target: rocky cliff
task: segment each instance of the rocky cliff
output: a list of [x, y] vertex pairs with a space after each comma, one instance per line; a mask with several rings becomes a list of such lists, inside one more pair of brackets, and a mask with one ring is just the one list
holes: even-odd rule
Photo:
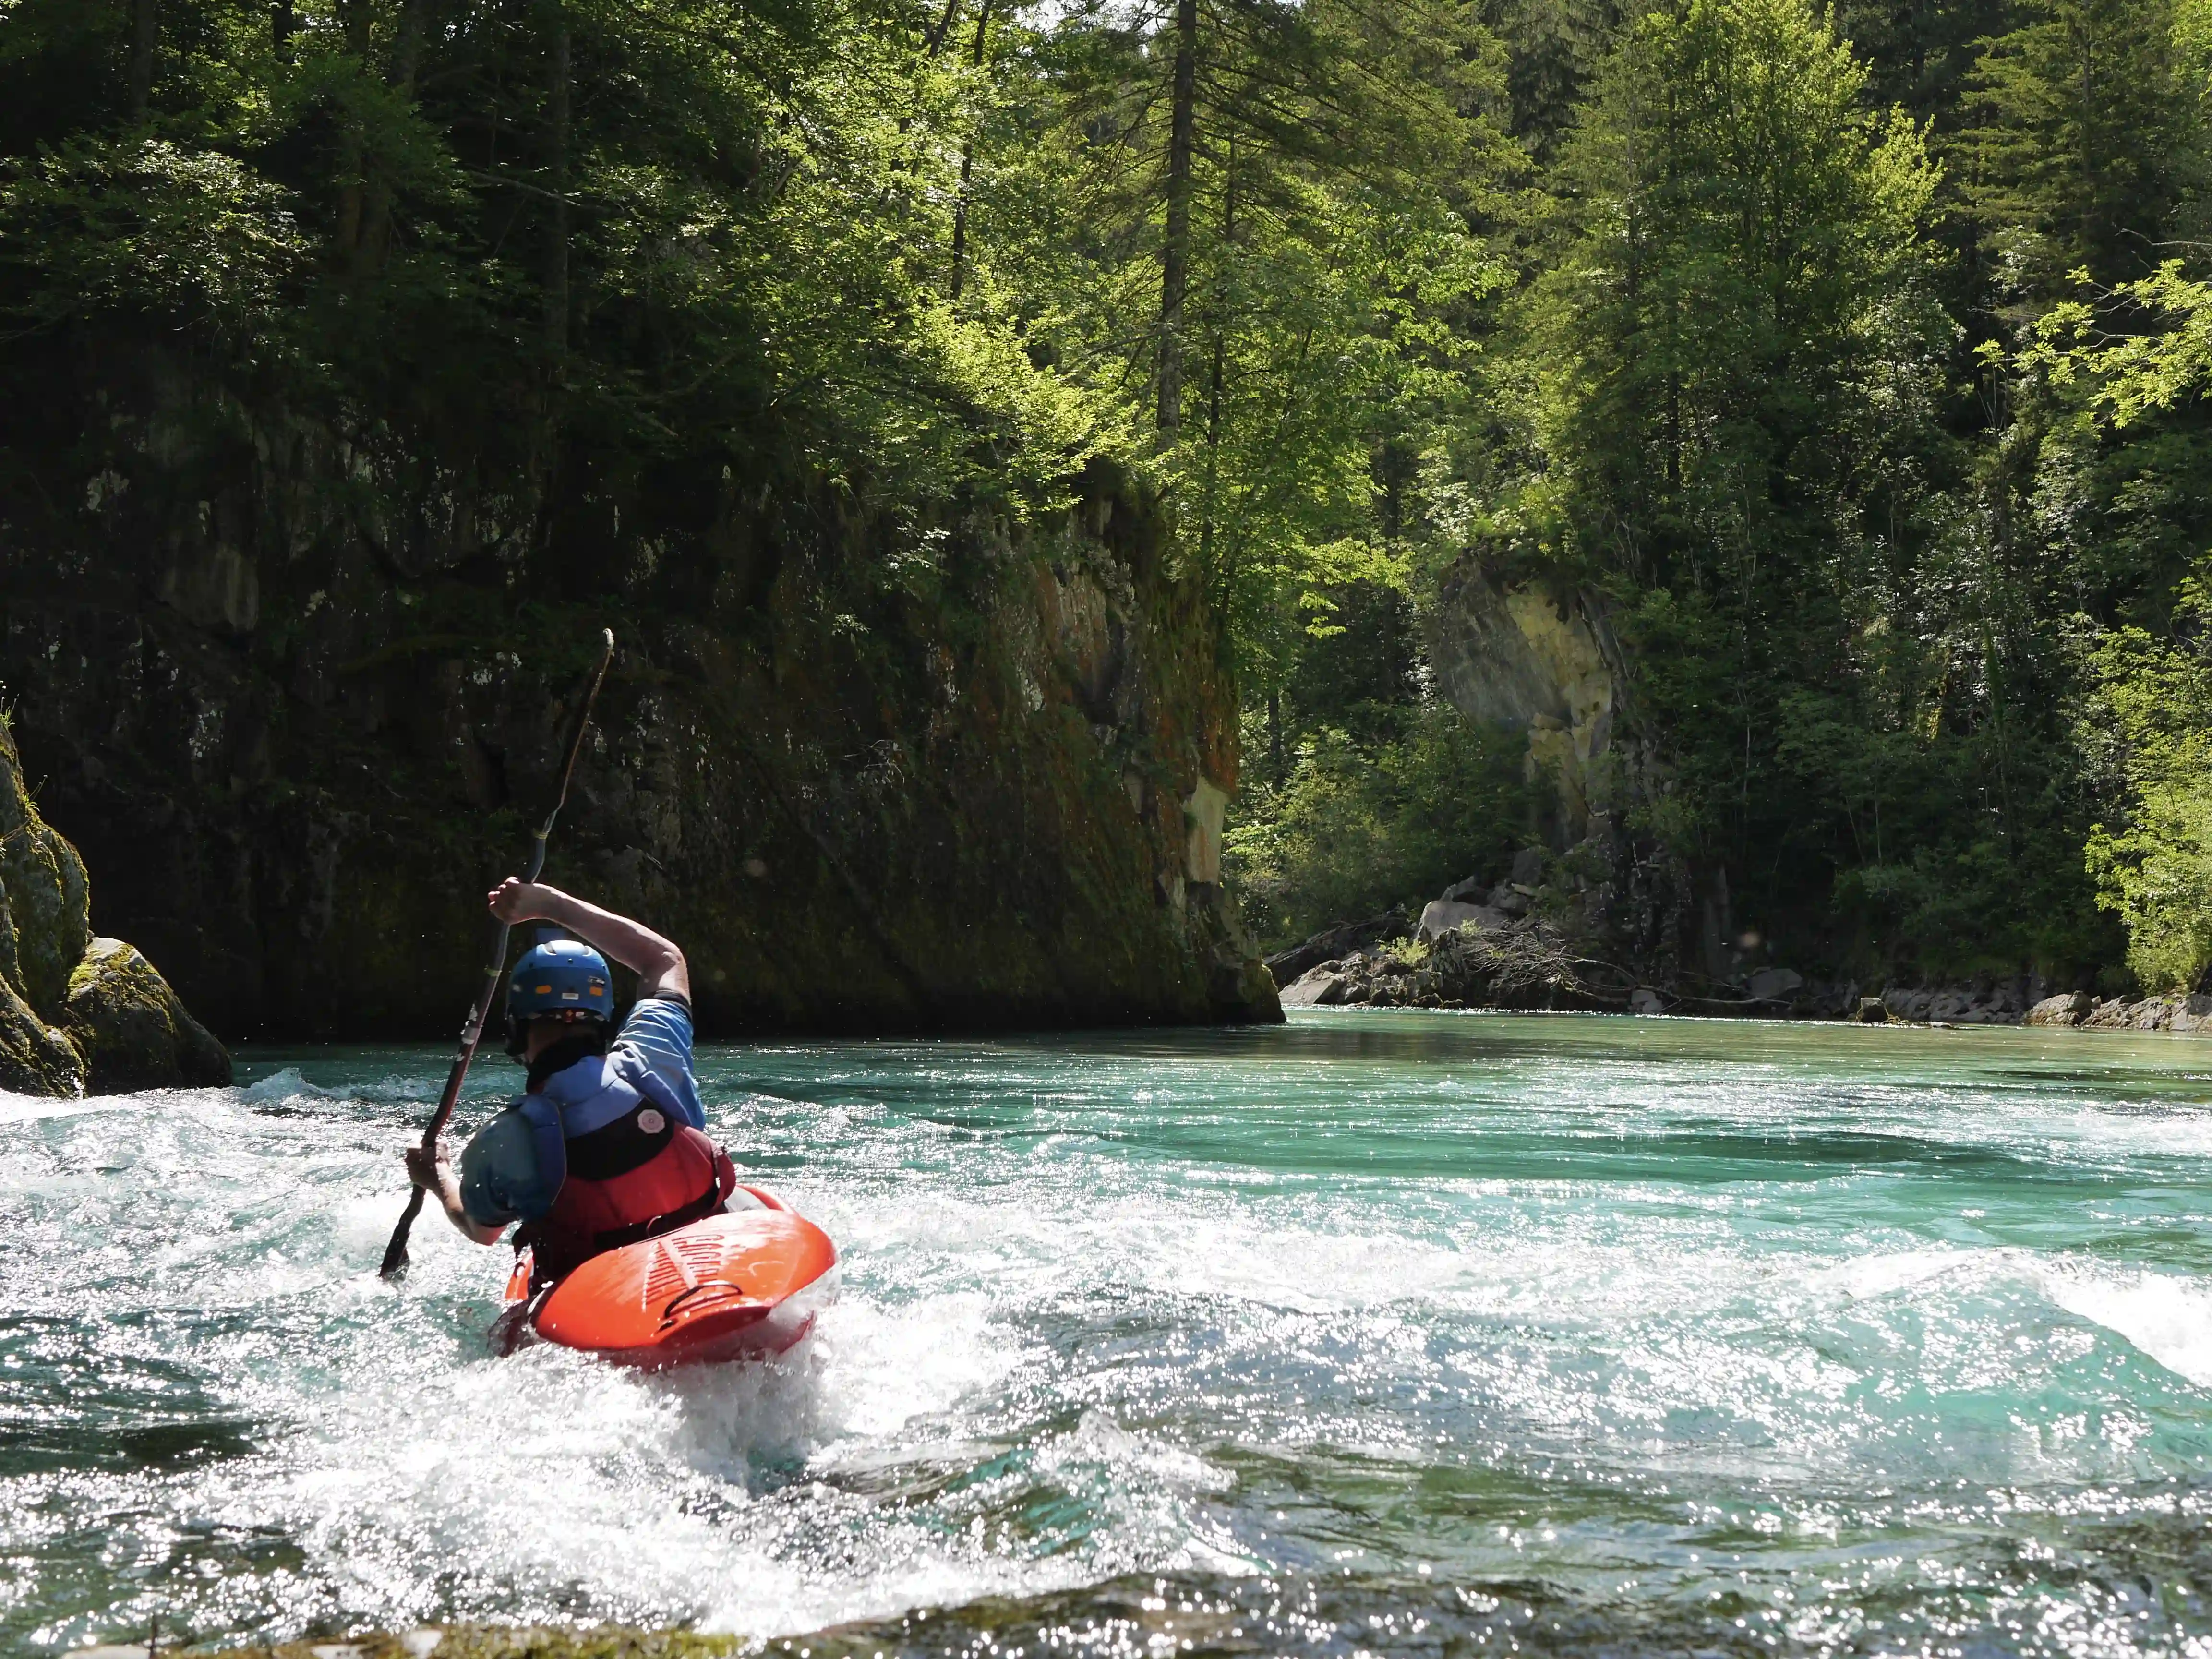
[[1555, 838], [1565, 846], [1589, 833], [1592, 811], [1605, 812], [1615, 773], [1612, 748], [1625, 671], [1601, 609], [1577, 592], [1500, 582], [1476, 560], [1469, 557], [1447, 574], [1424, 617], [1426, 653], [1439, 690], [1465, 716], [1478, 722], [1508, 726], [1528, 734], [1529, 769], [1548, 776], [1556, 793]]
[[[1446, 572], [1424, 615], [1424, 647], [1440, 693], [1468, 719], [1525, 733], [1527, 774], [1543, 786], [1540, 834], [1521, 885], [1531, 899], [1544, 879], [1541, 909], [1577, 948], [1615, 964], [1629, 982], [1721, 992], [1765, 965], [1742, 948], [1729, 915], [1724, 873], [1700, 877], [1659, 837], [1637, 827], [1667, 787], [1648, 736], [1637, 734], [1626, 714], [1632, 672], [1600, 599], [1571, 587], [1504, 581], [1472, 556]], [[1463, 886], [1489, 888], [1510, 874], [1505, 868], [1468, 872]], [[1407, 895], [1416, 910], [1430, 895]]]
[[1212, 616], [1172, 572], [1159, 514], [1112, 468], [1093, 466], [1064, 510], [1033, 522], [862, 508], [849, 489], [714, 462], [610, 477], [578, 456], [532, 475], [492, 475], [434, 445], [263, 398], [249, 383], [143, 352], [53, 374], [74, 402], [5, 416], [9, 465], [0, 482], [0, 667], [44, 811], [86, 854], [100, 927], [140, 940], [202, 1016], [230, 1037], [434, 1036], [454, 1028], [471, 994], [483, 889], [521, 858], [597, 629], [613, 626], [622, 644], [546, 875], [669, 931], [690, 953], [703, 1031], [848, 1030], [1279, 1018], [1272, 987], [1219, 889], [1220, 814], [1237, 781], [1237, 717]]
[[37, 1095], [69, 1096], [167, 1085], [228, 1084], [232, 1070], [227, 1052], [186, 1012], [158, 972], [131, 945], [91, 933], [86, 867], [70, 843], [43, 819], [25, 787], [21, 759], [7, 722], [0, 719], [0, 1090]]

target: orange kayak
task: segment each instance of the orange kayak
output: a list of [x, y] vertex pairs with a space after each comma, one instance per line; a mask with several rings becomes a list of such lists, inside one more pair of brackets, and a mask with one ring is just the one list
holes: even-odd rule
[[532, 1255], [520, 1253], [507, 1289], [507, 1307], [492, 1330], [493, 1346], [502, 1354], [534, 1340], [551, 1341], [622, 1364], [651, 1366], [770, 1357], [787, 1350], [806, 1334], [835, 1287], [836, 1247], [825, 1234], [768, 1192], [746, 1188], [767, 1207], [709, 1217], [670, 1232], [597, 1255], [535, 1296], [531, 1291]]

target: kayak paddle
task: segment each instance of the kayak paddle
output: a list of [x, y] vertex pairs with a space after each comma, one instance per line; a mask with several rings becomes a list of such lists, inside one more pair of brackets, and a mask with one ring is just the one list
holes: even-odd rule
[[[482, 990], [464, 1025], [458, 1050], [440, 1101], [422, 1134], [422, 1147], [426, 1153], [434, 1154], [441, 1134], [451, 1117], [491, 1010], [502, 989], [511, 928], [501, 922], [489, 957]], [[562, 806], [590, 721], [592, 709], [615, 652], [614, 635], [605, 629], [603, 655], [588, 684], [580, 716], [567, 753], [556, 798], [542, 825], [534, 832], [525, 882], [536, 883], [543, 871], [550, 834]], [[408, 1263], [407, 1243], [411, 1227], [424, 1202], [425, 1188], [416, 1184], [388, 1244], [379, 1273], [388, 1280], [403, 1273]]]

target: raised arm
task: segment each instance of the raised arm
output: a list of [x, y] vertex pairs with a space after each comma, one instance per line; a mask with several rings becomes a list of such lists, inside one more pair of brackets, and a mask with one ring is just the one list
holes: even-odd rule
[[487, 896], [493, 915], [511, 925], [541, 920], [560, 926], [611, 959], [638, 973], [640, 997], [673, 996], [689, 1004], [690, 993], [687, 963], [682, 951], [672, 942], [635, 921], [578, 899], [549, 884], [526, 883], [510, 876]]

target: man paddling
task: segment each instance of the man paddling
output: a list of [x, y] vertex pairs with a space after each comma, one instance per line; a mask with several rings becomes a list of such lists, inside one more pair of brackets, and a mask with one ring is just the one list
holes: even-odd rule
[[[688, 967], [678, 947], [647, 927], [550, 887], [509, 878], [487, 896], [492, 915], [505, 924], [550, 921], [574, 936], [526, 952], [508, 981], [507, 1051], [528, 1067], [526, 1092], [478, 1133], [462, 1153], [458, 1174], [445, 1156], [411, 1147], [405, 1155], [409, 1177], [440, 1201], [456, 1230], [479, 1243], [496, 1243], [509, 1224], [522, 1221], [514, 1242], [533, 1249], [533, 1284], [553, 1281], [598, 1253], [648, 1238], [724, 1210], [738, 1186], [732, 1160], [708, 1139], [693, 1067]], [[638, 973], [639, 999], [610, 1042], [612, 1002], [608, 957]]]

